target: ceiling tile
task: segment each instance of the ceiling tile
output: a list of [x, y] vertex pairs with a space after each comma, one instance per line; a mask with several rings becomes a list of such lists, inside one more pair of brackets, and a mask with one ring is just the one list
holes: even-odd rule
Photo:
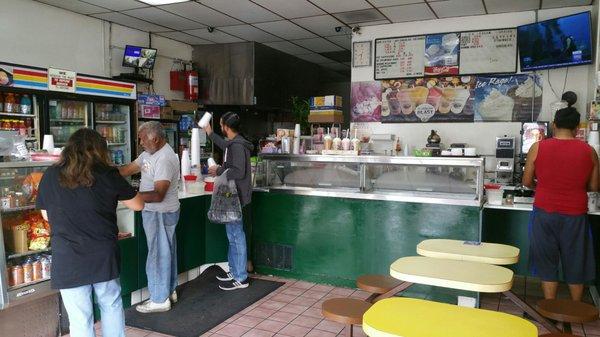
[[305, 0], [251, 0], [254, 2], [288, 19], [295, 18], [312, 16], [326, 14], [326, 13], [307, 1]]
[[382, 20], [378, 21], [366, 22], [360, 23], [361, 28], [362, 27], [371, 26], [381, 25], [390, 24], [391, 22], [387, 20]]
[[381, 20], [385, 20], [387, 18], [376, 9], [368, 9], [366, 10], [355, 11], [349, 12], [345, 12], [333, 14], [335, 16], [340, 20], [348, 24], [352, 24], [365, 22], [369, 22]]
[[321, 53], [325, 52], [340, 51], [344, 49], [331, 42], [323, 38], [313, 38], [309, 39], [304, 39], [292, 41], [295, 43], [314, 52]]
[[335, 28], [338, 27], [347, 28], [344, 24], [335, 18], [329, 15], [323, 15], [321, 16], [316, 16], [296, 19], [292, 20], [292, 21], [301, 26], [316, 34], [323, 36], [343, 35], [348, 33], [343, 28], [340, 32], [336, 32]]
[[85, 0], [85, 2], [91, 4], [103, 7], [108, 8], [115, 11], [120, 11], [138, 8], [149, 7], [149, 5], [133, 0]]
[[119, 13], [114, 12], [109, 13], [91, 15], [94, 17], [101, 19], [119, 24], [125, 26], [145, 31], [155, 32], [160, 31], [169, 31], [170, 29], [148, 22], [141, 20]]
[[425, 1], [423, 0], [370, 0], [370, 2], [373, 6], [378, 7], [384, 7], [401, 5], [418, 3], [422, 3]]
[[247, 23], [252, 23], [272, 21], [280, 19], [279, 16], [247, 0], [200, 0], [201, 3], [210, 7]]
[[422, 20], [435, 19], [435, 15], [433, 13], [426, 4], [414, 4], [410, 5], [398, 6], [381, 8], [381, 11], [393, 22], [399, 22], [418, 21]]
[[342, 0], [344, 1], [336, 0], [311, 0], [314, 4], [320, 7], [326, 11], [330, 13], [335, 13], [342, 12], [373, 8], [370, 4], [364, 0]]
[[109, 11], [108, 9], [101, 7], [85, 3], [78, 0], [37, 0], [37, 1], [58, 7], [78, 13], [83, 14], [87, 14], [107, 12]]
[[540, 1], [538, 0], [485, 0], [486, 9], [489, 14], [497, 13], [512, 12], [532, 10], [538, 9]]
[[181, 32], [167, 32], [165, 33], [160, 33], [156, 35], [158, 35], [175, 40], [192, 45], [208, 44], [212, 44], [214, 43], [209, 41]]
[[309, 54], [297, 55], [295, 56], [299, 58], [310, 62], [319, 64], [330, 63], [335, 62], [330, 59], [316, 53], [311, 53]]
[[336, 36], [326, 37], [328, 40], [342, 47], [347, 49], [351, 49], [351, 45], [352, 39], [350, 35], [347, 35], [343, 36]]
[[122, 12], [122, 13], [138, 18], [158, 24], [164, 26], [177, 30], [193, 29], [198, 28], [204, 27], [204, 25], [181, 17], [163, 10], [150, 7], [152, 8], [145, 8], [126, 11]]
[[217, 27], [240, 24], [240, 21], [200, 4], [196, 2], [191, 1], [189, 2], [160, 6], [160, 8], [204, 24], [208, 26]]
[[323, 67], [333, 70], [340, 71], [349, 70], [350, 68], [349, 66], [341, 63], [335, 62], [336, 63], [331, 63], [319, 64]]
[[481, 15], [485, 14], [485, 9], [482, 0], [446, 0], [448, 1], [433, 2], [429, 3], [432, 8], [439, 18], [455, 17], [464, 16], [477, 15]]
[[310, 51], [306, 49], [296, 45], [288, 41], [278, 41], [280, 42], [276, 42], [264, 43], [265, 45], [270, 47], [292, 55], [306, 54], [310, 53]]
[[542, 8], [550, 8], [567, 7], [578, 6], [591, 5], [593, 1], [589, 0], [543, 0], [542, 3]]
[[238, 38], [230, 35], [226, 33], [222, 32], [217, 29], [210, 33], [206, 27], [201, 29], [189, 30], [185, 31], [185, 33], [196, 36], [209, 41], [217, 43], [227, 43], [244, 42], [244, 40]]
[[255, 24], [254, 26], [266, 31], [274, 35], [278, 36], [282, 38], [291, 40], [295, 39], [299, 39], [315, 37], [314, 34], [302, 28], [287, 20], [282, 21], [268, 22]]
[[219, 30], [223, 31], [230, 34], [249, 41], [253, 41], [261, 43], [279, 41], [283, 39], [277, 37], [250, 25], [237, 25], [235, 26], [220, 27]]

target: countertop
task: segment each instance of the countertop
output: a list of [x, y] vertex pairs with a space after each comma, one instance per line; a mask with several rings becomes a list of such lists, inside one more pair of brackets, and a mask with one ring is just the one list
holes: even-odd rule
[[[525, 204], [503, 205], [490, 205], [490, 204], [486, 202], [483, 207], [485, 208], [492, 209], [512, 210], [519, 211], [532, 211], [533, 209], [533, 205], [531, 204]], [[600, 215], [600, 211], [595, 211], [593, 212], [588, 212], [589, 215]]]

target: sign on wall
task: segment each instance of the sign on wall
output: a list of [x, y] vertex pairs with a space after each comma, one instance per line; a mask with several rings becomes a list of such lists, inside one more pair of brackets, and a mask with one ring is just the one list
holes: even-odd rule
[[375, 46], [375, 80], [386, 79], [420, 77], [424, 76], [424, 68], [425, 40], [425, 36], [414, 36], [410, 37], [402, 37], [394, 38], [376, 39]]
[[381, 119], [381, 81], [366, 81], [364, 82], [353, 82], [351, 85], [351, 116], [352, 122], [379, 122]]
[[447, 33], [445, 34], [435, 34], [426, 36], [425, 45], [425, 52], [424, 56], [425, 60], [425, 76], [450, 75], [459, 75], [459, 38], [460, 34], [456, 33]]
[[510, 29], [490, 30], [464, 32], [460, 34], [460, 74], [483, 74], [506, 73], [515, 73], [517, 69], [517, 28]]
[[52, 68], [48, 68], [48, 90], [51, 91], [74, 93], [76, 89], [76, 80], [77, 76], [76, 72], [65, 70]]

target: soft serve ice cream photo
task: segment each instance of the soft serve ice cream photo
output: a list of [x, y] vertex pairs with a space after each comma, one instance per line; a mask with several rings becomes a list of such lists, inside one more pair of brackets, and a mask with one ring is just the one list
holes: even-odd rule
[[527, 121], [536, 120], [541, 108], [542, 88], [539, 78], [533, 76], [528, 74], [520, 74], [518, 75], [491, 77], [478, 76], [475, 88], [475, 109], [476, 111], [475, 120], [482, 121]]

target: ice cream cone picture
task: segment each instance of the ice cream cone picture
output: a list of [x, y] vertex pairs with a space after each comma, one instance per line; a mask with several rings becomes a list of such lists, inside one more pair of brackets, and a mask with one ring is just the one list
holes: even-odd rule
[[456, 88], [449, 87], [451, 88], [444, 88], [442, 92], [442, 95], [439, 108], [438, 111], [443, 114], [446, 114], [450, 112], [453, 103], [456, 96]]

